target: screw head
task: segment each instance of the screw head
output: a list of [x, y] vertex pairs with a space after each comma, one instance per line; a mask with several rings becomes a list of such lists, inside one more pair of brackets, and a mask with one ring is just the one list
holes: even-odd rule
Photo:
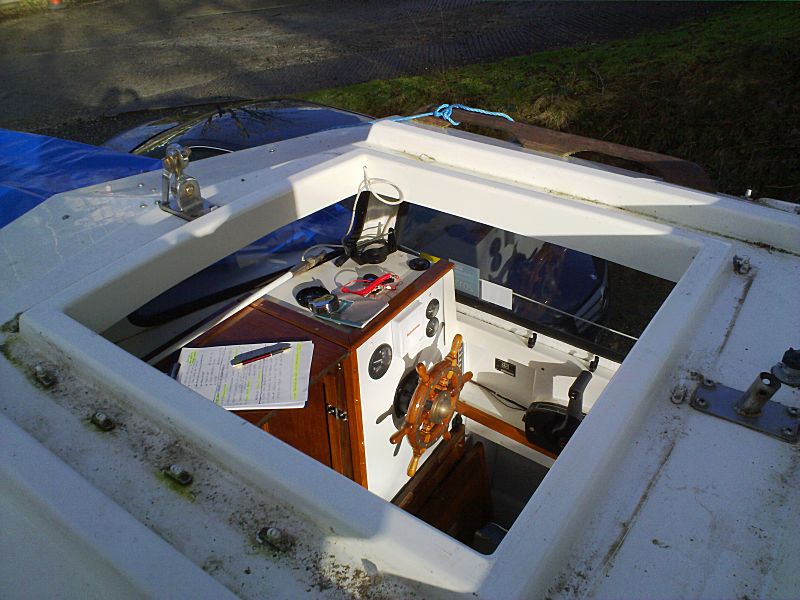
[[788, 414], [793, 417], [797, 417], [800, 416], [800, 409], [796, 407], [787, 407], [786, 409]]
[[792, 438], [796, 435], [796, 431], [795, 428], [791, 427], [783, 427], [782, 432], [783, 436], [787, 438]]
[[705, 408], [709, 405], [706, 399], [702, 397], [697, 397], [694, 403], [697, 407], [701, 408]]

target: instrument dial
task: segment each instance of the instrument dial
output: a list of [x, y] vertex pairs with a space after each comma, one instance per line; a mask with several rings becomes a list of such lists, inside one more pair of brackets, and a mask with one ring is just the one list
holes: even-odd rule
[[382, 344], [375, 349], [369, 360], [368, 369], [368, 373], [371, 378], [375, 380], [379, 379], [385, 375], [391, 365], [392, 357], [392, 347], [388, 344]]
[[426, 327], [426, 336], [430, 338], [435, 336], [439, 329], [440, 321], [435, 317], [431, 317]]
[[438, 299], [434, 298], [428, 304], [426, 310], [426, 318], [431, 319], [437, 315], [440, 307], [440, 303]]

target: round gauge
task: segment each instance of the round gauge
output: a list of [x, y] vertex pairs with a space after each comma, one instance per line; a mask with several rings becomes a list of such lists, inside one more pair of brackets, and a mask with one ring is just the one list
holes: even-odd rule
[[426, 310], [426, 318], [431, 319], [437, 315], [440, 307], [440, 303], [438, 299], [434, 298], [428, 304]]
[[435, 317], [431, 317], [426, 327], [426, 337], [434, 337], [438, 331], [439, 327], [439, 320]]
[[369, 360], [368, 369], [368, 373], [371, 378], [376, 380], [381, 378], [389, 369], [392, 359], [392, 347], [388, 344], [382, 344], [375, 349]]

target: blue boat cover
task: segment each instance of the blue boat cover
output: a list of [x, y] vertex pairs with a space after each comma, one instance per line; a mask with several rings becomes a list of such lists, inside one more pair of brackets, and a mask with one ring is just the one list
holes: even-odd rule
[[121, 153], [81, 143], [40, 135], [14, 131], [0, 128], [0, 228], [27, 212], [54, 194], [125, 177], [160, 168], [161, 162], [156, 159]]
[[[161, 160], [127, 154], [76, 142], [0, 128], [0, 229], [54, 194], [161, 168]], [[263, 278], [282, 264], [279, 259], [283, 256], [292, 263], [297, 260], [297, 255], [313, 244], [340, 243], [350, 218], [350, 208], [339, 202], [275, 231], [175, 286], [140, 309], [142, 313], [170, 313], [187, 302], [195, 307], [207, 297], [214, 302], [222, 295], [238, 292], [240, 286], [248, 287], [250, 280]]]

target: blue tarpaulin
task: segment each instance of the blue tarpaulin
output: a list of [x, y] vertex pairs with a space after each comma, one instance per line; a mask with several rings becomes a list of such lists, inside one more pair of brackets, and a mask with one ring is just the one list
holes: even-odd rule
[[[0, 229], [55, 194], [162, 168], [159, 159], [131, 155], [80, 143], [39, 135], [0, 129]], [[146, 317], [154, 319], [165, 313], [172, 314], [178, 306], [196, 307], [203, 304], [205, 297], [215, 302], [231, 288], [234, 294], [242, 285], [246, 288], [251, 280], [263, 279], [272, 270], [282, 267], [281, 256], [286, 256], [294, 263], [298, 254], [310, 246], [322, 243], [339, 243], [347, 228], [351, 212], [349, 208], [339, 202], [279, 229], [178, 284], [137, 311]]]
[[54, 194], [125, 177], [160, 168], [161, 162], [156, 159], [121, 153], [85, 144], [39, 135], [8, 130], [0, 128], [0, 227], [4, 226], [33, 208]]

